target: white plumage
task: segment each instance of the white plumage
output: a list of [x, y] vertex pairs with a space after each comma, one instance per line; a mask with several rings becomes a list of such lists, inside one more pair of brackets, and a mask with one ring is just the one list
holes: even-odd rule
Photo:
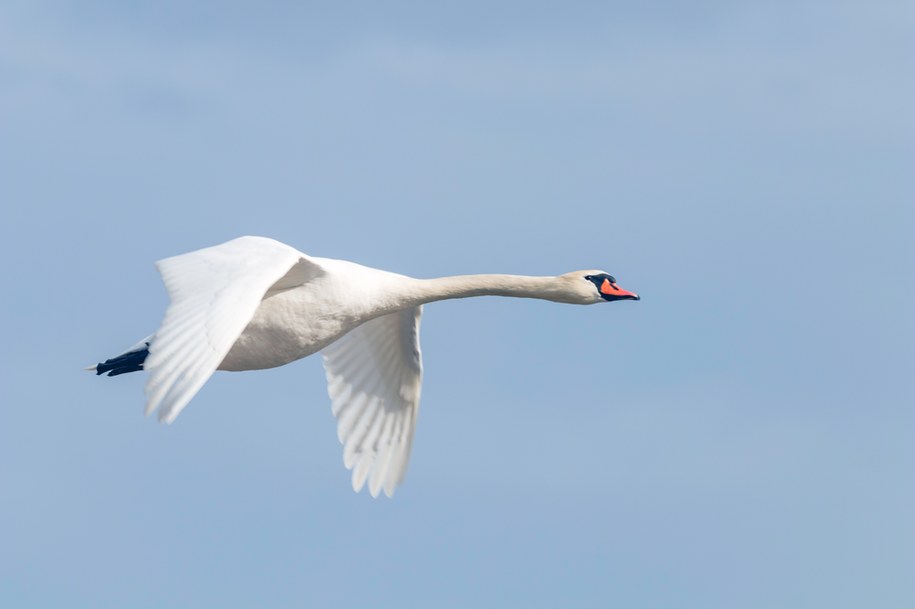
[[421, 280], [338, 260], [310, 257], [282, 243], [262, 237], [242, 237], [220, 245], [169, 258], [157, 263], [171, 301], [159, 330], [123, 354], [90, 369], [111, 375], [143, 369], [148, 370], [146, 414], [158, 411], [158, 420], [171, 423], [216, 370], [252, 370], [280, 366], [321, 350], [339, 439], [344, 446], [344, 465], [352, 471], [352, 487], [358, 492], [367, 483], [373, 497], [383, 490], [389, 497], [403, 480], [409, 460], [421, 394], [422, 368], [419, 331], [422, 304], [438, 300], [483, 295], [526, 297], [581, 304], [639, 297], [618, 287], [612, 277], [601, 271], [582, 271], [554, 277], [528, 277], [508, 275], [474, 275]]
[[389, 497], [403, 478], [410, 453], [421, 391], [422, 365], [419, 338], [421, 307], [413, 308], [381, 316], [360, 325], [327, 347], [322, 351], [333, 412], [337, 420], [338, 439], [344, 444], [344, 465], [353, 470], [352, 487], [358, 492], [368, 478], [370, 494], [377, 496], [381, 487]]

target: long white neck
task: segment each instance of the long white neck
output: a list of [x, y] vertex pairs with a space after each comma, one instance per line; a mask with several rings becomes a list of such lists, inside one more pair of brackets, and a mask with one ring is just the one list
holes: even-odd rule
[[412, 279], [408, 285], [407, 300], [416, 305], [442, 300], [482, 296], [497, 296], [527, 298], [533, 298], [568, 303], [578, 302], [569, 294], [568, 283], [561, 277], [541, 277], [495, 274], [453, 276], [431, 279]]

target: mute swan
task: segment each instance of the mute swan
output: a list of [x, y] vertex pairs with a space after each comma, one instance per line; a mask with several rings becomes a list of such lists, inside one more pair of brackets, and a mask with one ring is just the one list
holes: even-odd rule
[[440, 300], [488, 295], [543, 299], [562, 303], [585, 304], [640, 298], [637, 294], [620, 288], [613, 277], [601, 270], [579, 271], [555, 277], [480, 275], [417, 279], [340, 260], [311, 257], [273, 239], [245, 236], [218, 245], [156, 262], [171, 300], [159, 330], [122, 354], [88, 369], [110, 376], [141, 370], [148, 370], [146, 415], [158, 409], [158, 420], [171, 424], [216, 369], [234, 371], [274, 368], [321, 351], [339, 439], [344, 445], [344, 465], [352, 472], [352, 488], [358, 492], [367, 482], [373, 498], [383, 489], [389, 497], [405, 477], [420, 399], [422, 368], [419, 333], [422, 304]]

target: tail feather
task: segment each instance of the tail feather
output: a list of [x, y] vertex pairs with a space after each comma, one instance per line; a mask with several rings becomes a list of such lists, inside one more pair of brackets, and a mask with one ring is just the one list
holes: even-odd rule
[[98, 376], [107, 373], [108, 377], [143, 370], [143, 364], [149, 353], [149, 341], [144, 341], [129, 351], [91, 367], [86, 369], [90, 371], [94, 370]]

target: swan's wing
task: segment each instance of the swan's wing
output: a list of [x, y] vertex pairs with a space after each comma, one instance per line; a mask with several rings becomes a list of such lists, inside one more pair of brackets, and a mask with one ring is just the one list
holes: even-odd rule
[[381, 489], [390, 497], [404, 477], [409, 459], [421, 392], [422, 365], [419, 338], [421, 307], [379, 317], [362, 324], [322, 351], [333, 412], [338, 421], [338, 438], [344, 445], [344, 465], [353, 470], [352, 481], [354, 490], [358, 492], [368, 480], [371, 495], [376, 497]]
[[171, 301], [162, 324], [151, 343], [149, 356], [143, 366], [150, 374], [146, 386], [147, 400], [146, 413], [159, 409], [158, 420], [171, 423], [217, 368], [249, 322], [267, 292], [296, 287], [323, 273], [321, 266], [297, 250], [274, 240], [260, 237], [242, 237], [216, 246], [161, 260], [156, 265], [162, 277]]

